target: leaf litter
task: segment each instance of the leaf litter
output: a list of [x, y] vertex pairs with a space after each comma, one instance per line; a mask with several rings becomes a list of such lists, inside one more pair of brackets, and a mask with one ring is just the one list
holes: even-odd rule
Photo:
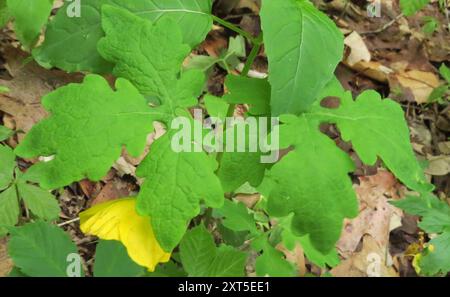
[[[438, 71], [439, 64], [450, 60], [450, 40], [448, 31], [442, 25], [431, 35], [422, 33], [423, 15], [433, 15], [441, 24], [445, 24], [445, 17], [438, 10], [437, 5], [431, 5], [413, 17], [397, 17], [400, 13], [397, 1], [382, 1], [382, 18], [367, 19], [363, 7], [353, 0], [347, 8], [341, 0], [328, 1], [314, 1], [328, 13], [346, 34], [347, 55], [344, 63], [339, 66], [338, 77], [356, 96], [366, 88], [375, 88], [403, 104], [413, 135], [413, 144], [419, 158], [427, 162], [425, 171], [437, 187], [436, 192], [448, 199], [450, 184], [448, 177], [450, 152], [448, 141], [450, 111], [447, 105], [428, 102], [428, 97], [434, 89], [443, 83]], [[398, 260], [399, 254], [402, 259], [407, 258], [407, 247], [419, 242], [419, 231], [416, 221], [388, 203], [389, 199], [404, 198], [405, 190], [391, 174], [379, 167], [375, 172], [353, 178], [359, 202], [359, 214], [357, 218], [347, 221], [337, 248], [341, 257], [341, 263], [330, 271], [333, 276], [372, 276], [378, 272], [383, 276], [398, 276], [408, 269], [404, 266], [411, 265], [411, 258], [407, 261]], [[80, 82], [84, 74], [78, 73], [69, 75], [57, 70], [44, 70], [33, 62], [27, 62], [27, 55], [19, 49], [13, 47], [17, 43], [7, 40], [7, 46], [1, 46], [1, 60], [0, 85], [8, 87], [11, 91], [6, 94], [0, 94], [0, 109], [3, 123], [13, 129], [26, 132], [47, 114], [40, 104], [40, 98], [56, 88], [71, 82]], [[58, 198], [63, 208], [62, 221], [70, 221], [89, 205], [126, 196], [138, 189], [140, 183], [135, 175], [135, 168], [141, 158], [133, 158], [124, 153], [105, 179], [97, 183], [82, 181], [64, 189]], [[260, 2], [240, 0], [233, 5], [217, 6], [218, 13], [225, 13], [231, 20], [248, 28], [259, 27], [259, 18], [253, 17], [257, 12]], [[218, 27], [208, 35], [208, 40], [199, 46], [193, 53], [216, 57], [226, 47], [231, 36], [227, 28]], [[65, 226], [79, 246], [87, 265], [84, 269], [91, 270], [94, 238], [87, 238], [79, 232], [78, 223], [74, 222]], [[212, 69], [213, 73], [208, 82], [208, 90], [220, 96], [224, 91], [223, 83], [226, 72], [216, 64]], [[294, 252], [286, 252], [286, 258], [299, 266], [300, 274], [320, 271], [305, 262], [302, 248], [298, 247]], [[4, 243], [0, 241], [0, 275], [6, 275], [11, 267], [10, 261], [4, 255]], [[254, 208], [260, 199], [260, 194], [252, 193], [238, 196], [249, 208]], [[267, 60], [263, 51], [258, 54], [256, 68], [263, 73], [267, 72]], [[150, 150], [153, 140], [161, 136], [157, 133], [148, 138], [146, 153]], [[411, 233], [401, 233], [402, 238], [398, 239], [399, 230], [406, 230]], [[373, 268], [374, 261], [380, 261], [381, 266]], [[19, 133], [16, 141], [21, 141], [23, 134]], [[393, 20], [397, 20], [387, 27], [382, 27]], [[240, 69], [231, 69], [238, 73]]]

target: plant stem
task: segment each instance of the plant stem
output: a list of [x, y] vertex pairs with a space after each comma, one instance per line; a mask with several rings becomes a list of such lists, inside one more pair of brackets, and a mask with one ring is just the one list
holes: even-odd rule
[[[245, 64], [242, 73], [241, 71], [241, 76], [246, 77], [248, 74], [260, 50], [263, 43], [263, 37], [262, 32], [256, 39], [249, 33], [241, 29], [233, 24], [226, 21], [218, 17], [213, 15], [213, 20], [225, 27], [230, 29], [241, 35], [247, 39], [252, 43], [253, 47], [249, 55]], [[234, 104], [230, 104], [227, 113], [226, 117], [233, 117], [236, 105]], [[220, 164], [223, 156], [223, 152], [218, 152], [216, 158], [220, 169]], [[223, 127], [223, 133], [226, 129], [225, 124]]]
[[250, 33], [243, 30], [237, 26], [216, 16], [214, 15], [212, 15], [213, 20], [223, 26], [241, 35], [250, 41], [251, 43], [256, 44], [255, 41], [255, 39]]
[[248, 74], [255, 60], [258, 55], [262, 45], [262, 41], [263, 39], [262, 32], [255, 40], [254, 46], [253, 47], [248, 57], [242, 72], [241, 75], [242, 76], [246, 77]]

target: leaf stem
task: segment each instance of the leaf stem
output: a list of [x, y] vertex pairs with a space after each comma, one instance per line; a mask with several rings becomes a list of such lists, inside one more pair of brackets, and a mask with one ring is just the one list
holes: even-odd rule
[[262, 45], [263, 36], [262, 33], [255, 39], [255, 41], [254, 45], [248, 57], [242, 72], [241, 75], [242, 76], [247, 76], [255, 60], [258, 55]]
[[[250, 69], [254, 62], [260, 50], [263, 43], [263, 37], [262, 32], [256, 39], [252, 38], [253, 47], [249, 55], [245, 64], [242, 73], [241, 71], [241, 76], [245, 77], [249, 74]], [[227, 112], [226, 117], [233, 117], [236, 105], [234, 104], [230, 104], [228, 109]], [[216, 159], [219, 164], [219, 169], [223, 155], [223, 152], [219, 152], [216, 157]], [[223, 132], [225, 132], [225, 125], [223, 128]]]
[[214, 15], [212, 15], [213, 20], [223, 26], [241, 35], [247, 39], [253, 44], [256, 44], [256, 40], [255, 39], [250, 33], [243, 30], [237, 26]]

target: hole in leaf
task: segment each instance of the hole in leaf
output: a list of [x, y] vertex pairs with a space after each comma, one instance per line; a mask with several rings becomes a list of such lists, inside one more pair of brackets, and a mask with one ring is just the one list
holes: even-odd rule
[[332, 109], [336, 109], [339, 108], [340, 104], [340, 98], [338, 97], [328, 96], [330, 97], [326, 97], [320, 101], [322, 102], [320, 103], [321, 107]]

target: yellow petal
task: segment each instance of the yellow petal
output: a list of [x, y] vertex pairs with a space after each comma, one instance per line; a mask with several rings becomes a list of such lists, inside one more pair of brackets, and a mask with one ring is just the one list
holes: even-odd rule
[[170, 257], [170, 253], [165, 252], [160, 246], [156, 239], [150, 222], [150, 218], [138, 215], [135, 209], [136, 205], [136, 198], [126, 198], [103, 203], [95, 206], [81, 213], [80, 214], [80, 227], [83, 232], [87, 234], [95, 235], [102, 239], [109, 240], [117, 240], [122, 242], [126, 248], [131, 259], [140, 265], [147, 267], [149, 271], [154, 271], [155, 267], [158, 263], [163, 263], [169, 261]]

